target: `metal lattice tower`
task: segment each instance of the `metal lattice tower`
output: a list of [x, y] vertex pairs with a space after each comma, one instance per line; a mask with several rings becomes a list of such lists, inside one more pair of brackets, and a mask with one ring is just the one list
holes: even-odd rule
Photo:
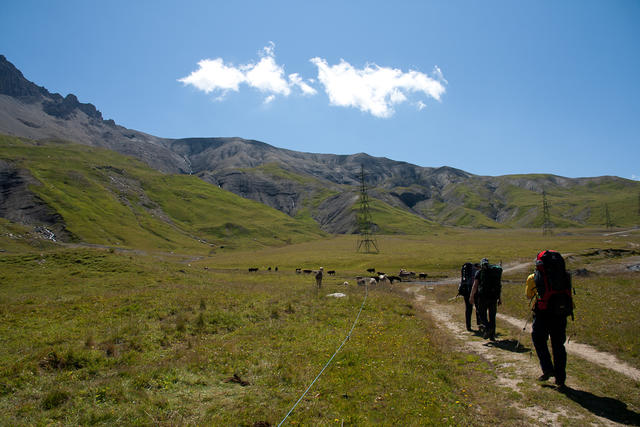
[[546, 193], [544, 188], [542, 193], [543, 199], [543, 225], [542, 223], [543, 231], [543, 235], [552, 234], [552, 230], [551, 229], [552, 225], [550, 217], [550, 211], [549, 204], [546, 197]]
[[372, 225], [367, 190], [365, 182], [364, 167], [362, 164], [361, 169], [360, 178], [361, 182], [360, 193], [359, 210], [357, 216], [357, 221], [359, 233], [357, 248], [357, 252], [372, 253], [378, 253], [379, 251], [375, 237], [373, 235]]
[[604, 207], [605, 215], [605, 225], [607, 229], [611, 229], [613, 227], [613, 223], [612, 223], [609, 210], [608, 205], [606, 202]]

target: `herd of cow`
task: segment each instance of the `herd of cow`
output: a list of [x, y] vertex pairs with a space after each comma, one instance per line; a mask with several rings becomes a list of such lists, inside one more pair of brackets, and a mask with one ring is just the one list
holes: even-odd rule
[[[381, 283], [383, 284], [388, 283], [393, 284], [394, 282], [409, 281], [415, 280], [416, 278], [423, 280], [427, 278], [427, 273], [416, 273], [402, 268], [397, 275], [388, 275], [384, 272], [376, 271], [376, 268], [370, 268], [366, 270], [369, 276], [356, 276], [356, 281], [358, 285], [363, 285], [367, 284], [372, 285]], [[295, 271], [296, 274], [318, 274], [319, 270], [296, 268]], [[332, 276], [336, 275], [336, 270], [328, 270], [325, 274]], [[256, 272], [260, 269], [256, 267], [252, 267], [247, 270], [250, 272]], [[279, 271], [277, 266], [272, 270], [272, 267], [268, 267], [266, 271]], [[348, 281], [343, 283], [348, 286]]]

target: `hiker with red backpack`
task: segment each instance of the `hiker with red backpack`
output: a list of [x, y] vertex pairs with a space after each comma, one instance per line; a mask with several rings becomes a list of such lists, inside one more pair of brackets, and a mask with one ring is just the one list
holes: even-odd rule
[[[545, 250], [538, 254], [536, 260], [536, 271], [527, 277], [526, 286], [526, 296], [531, 300], [536, 299], [533, 308], [532, 340], [537, 353], [542, 371], [539, 381], [546, 381], [551, 377], [555, 377], [555, 383], [560, 389], [565, 387], [567, 354], [565, 347], [567, 318], [570, 314], [573, 318], [573, 303], [571, 291], [571, 276], [566, 270], [565, 261], [557, 251]], [[547, 344], [550, 336], [553, 356], [553, 363]]]
[[496, 320], [497, 306], [501, 304], [501, 280], [502, 268], [498, 265], [491, 265], [487, 258], [483, 258], [480, 263], [481, 267], [476, 273], [473, 286], [469, 300], [471, 304], [478, 302], [478, 310], [484, 331], [483, 332], [483, 338], [495, 341], [496, 329]]

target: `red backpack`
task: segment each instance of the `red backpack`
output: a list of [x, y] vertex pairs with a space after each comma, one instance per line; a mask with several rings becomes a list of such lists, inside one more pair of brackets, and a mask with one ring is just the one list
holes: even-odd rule
[[535, 307], [535, 311], [546, 311], [558, 316], [573, 316], [573, 304], [572, 295], [571, 276], [566, 270], [565, 262], [562, 256], [558, 252], [551, 250], [546, 250], [538, 253], [536, 264], [536, 270], [534, 278], [538, 297]]

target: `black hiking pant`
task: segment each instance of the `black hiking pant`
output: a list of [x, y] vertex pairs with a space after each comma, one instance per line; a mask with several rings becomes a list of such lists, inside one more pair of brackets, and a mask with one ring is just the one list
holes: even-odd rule
[[495, 338], [496, 328], [497, 299], [491, 298], [482, 298], [482, 296], [479, 300], [479, 306], [480, 318], [485, 328], [485, 338]]
[[[557, 316], [545, 311], [538, 311], [534, 313], [532, 328], [532, 340], [538, 356], [543, 374], [551, 374], [555, 377], [557, 385], [563, 385], [566, 378], [566, 365], [567, 357], [565, 347], [567, 319], [563, 316]], [[551, 345], [553, 356], [553, 364], [547, 344], [549, 336], [551, 339]]]
[[[471, 321], [474, 305], [469, 302], [470, 295], [462, 294], [465, 304], [465, 321], [467, 330], [471, 330]], [[479, 305], [478, 304], [478, 300], [477, 297], [475, 302], [476, 316], [476, 323], [478, 327], [483, 323], [480, 317]]]

